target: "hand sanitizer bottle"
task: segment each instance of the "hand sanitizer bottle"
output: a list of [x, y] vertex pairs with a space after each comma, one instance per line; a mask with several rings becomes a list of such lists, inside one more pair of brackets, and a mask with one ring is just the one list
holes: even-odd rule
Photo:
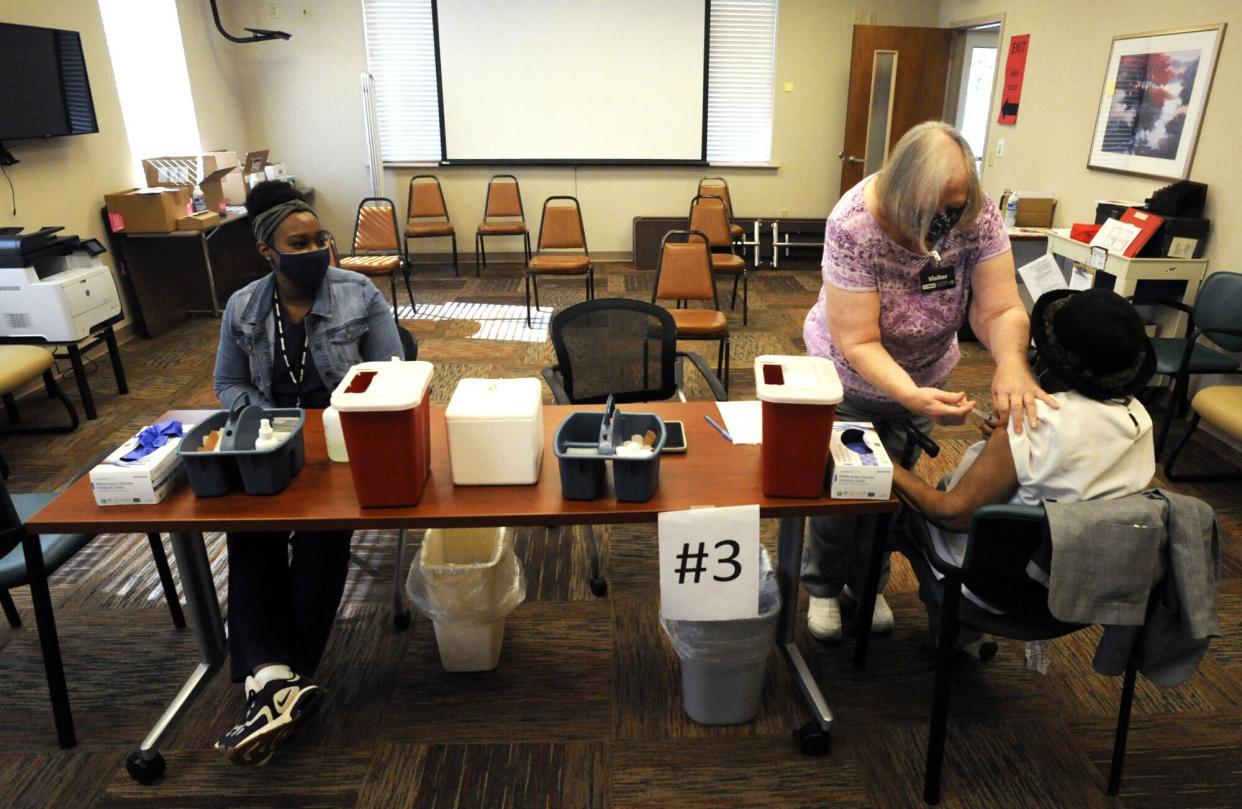
[[254, 447], [255, 451], [267, 451], [275, 448], [281, 443], [281, 439], [277, 436], [268, 419], [262, 419], [260, 422], [260, 427], [258, 436], [255, 441]]

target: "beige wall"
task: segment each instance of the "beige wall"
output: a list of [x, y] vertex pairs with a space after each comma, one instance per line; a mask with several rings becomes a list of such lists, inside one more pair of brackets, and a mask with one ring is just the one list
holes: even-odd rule
[[[130, 153], [97, 0], [60, 0], [54, 3], [33, 3], [22, 0], [0, 0], [0, 21], [73, 30], [81, 34], [99, 130], [96, 134], [55, 138], [43, 141], [25, 140], [6, 144], [21, 163], [7, 168], [17, 192], [17, 212], [14, 216], [6, 182], [0, 184], [0, 225], [20, 225], [31, 228], [48, 224], [63, 225], [66, 233], [107, 241], [99, 212], [105, 194], [143, 183], [141, 170]], [[194, 0], [177, 0], [188, 66], [203, 147], [245, 149], [245, 118], [233, 90], [237, 85], [226, 59], [220, 58], [217, 43], [225, 42], [212, 28], [209, 5]]]
[[[291, 40], [229, 46], [248, 123], [248, 149], [268, 148], [270, 162], [284, 162], [299, 184], [316, 188], [315, 207], [328, 227], [347, 241], [358, 201], [370, 192], [362, 108], [360, 75], [366, 65], [360, 2], [300, 3], [284, 2], [257, 4], [244, 0], [228, 0], [220, 3], [223, 23], [235, 35], [245, 26], [285, 30], [292, 34]], [[278, 18], [264, 15], [271, 6], [278, 8]], [[301, 14], [304, 7], [310, 10], [308, 17]]]
[[241, 83], [233, 52], [240, 46], [225, 39], [215, 30], [209, 3], [198, 0], [176, 0], [177, 8], [201, 145], [204, 151], [221, 150], [235, 151], [239, 160], [243, 159], [251, 141], [248, 134], [247, 116], [242, 105]]
[[[629, 253], [634, 215], [683, 215], [700, 175], [721, 173], [729, 180], [738, 215], [824, 217], [836, 199], [840, 168], [837, 159], [843, 128], [854, 11], [875, 24], [936, 25], [937, 4], [928, 0], [868, 0], [852, 3], [829, 0], [781, 0], [778, 38], [773, 159], [780, 167], [713, 170], [691, 168], [516, 167], [529, 217], [537, 221], [539, 205], [547, 195], [568, 193], [578, 196], [583, 206], [588, 238], [593, 253]], [[290, 171], [317, 189], [316, 205], [328, 226], [340, 235], [350, 233], [356, 201], [369, 191], [359, 77], [367, 64], [358, 3], [316, 4], [307, 19], [296, 4], [279, 2], [280, 16], [273, 21], [245, 0], [224, 3], [228, 24], [284, 28], [295, 36], [288, 42], [245, 47], [240, 53], [244, 103], [249, 114], [252, 143], [272, 148], [273, 157], [287, 161]], [[414, 173], [435, 173], [442, 181], [450, 213], [459, 226], [459, 249], [472, 251], [472, 233], [481, 216], [487, 177], [510, 169], [501, 167], [392, 168], [385, 172], [385, 191], [404, 213], [407, 182]], [[782, 92], [785, 81], [795, 84], [792, 93]]]
[[1213, 224], [1206, 251], [1210, 270], [1239, 270], [1242, 239], [1237, 227], [1242, 218], [1242, 164], [1234, 110], [1242, 96], [1242, 3], [1213, 0], [1130, 0], [1126, 2], [1086, 3], [1076, 0], [1044, 0], [1036, 4], [1020, 0], [942, 0], [940, 15], [942, 25], [1003, 12], [1006, 16], [1002, 44], [1002, 66], [1010, 35], [1031, 34], [1018, 122], [1012, 127], [990, 123], [989, 145], [1004, 137], [1006, 154], [984, 169], [984, 184], [994, 197], [1004, 188], [1054, 191], [1059, 197], [1055, 224], [1059, 227], [1094, 219], [1095, 200], [1106, 198], [1141, 200], [1173, 180], [1086, 169], [1086, 164], [1111, 43], [1115, 35], [1222, 22], [1228, 23], [1189, 179], [1209, 184], [1207, 213]]
[[5, 144], [20, 162], [7, 168], [16, 191], [17, 212], [14, 216], [7, 183], [0, 182], [0, 225], [22, 225], [29, 229], [45, 225], [63, 225], [66, 233], [105, 240], [100, 212], [104, 194], [134, 185], [137, 174], [133, 168], [98, 7], [96, 0], [66, 0], [54, 3], [33, 3], [22, 0], [0, 0], [0, 21], [80, 31], [98, 124], [99, 133], [42, 140], [21, 140]]

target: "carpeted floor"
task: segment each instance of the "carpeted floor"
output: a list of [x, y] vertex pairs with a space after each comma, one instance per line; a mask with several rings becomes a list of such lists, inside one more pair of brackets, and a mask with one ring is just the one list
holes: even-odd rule
[[[405, 632], [394, 630], [389, 599], [395, 565], [391, 533], [356, 534], [347, 590], [319, 679], [329, 696], [320, 715], [265, 768], [243, 769], [229, 766], [210, 745], [238, 717], [240, 691], [219, 674], [162, 745], [170, 769], [162, 782], [146, 788], [130, 781], [122, 762], [174, 694], [195, 661], [192, 634], [172, 628], [143, 536], [101, 536], [61, 569], [51, 583], [80, 745], [69, 752], [57, 749], [28, 592], [14, 593], [27, 626], [0, 629], [0, 805], [66, 807], [150, 806], [497, 807], [917, 807], [934, 666], [926, 622], [908, 566], [898, 559], [889, 592], [898, 629], [874, 643], [866, 672], [850, 668], [850, 647], [799, 639], [836, 715], [832, 753], [822, 760], [803, 757], [789, 734], [807, 719], [784, 665], [773, 652], [759, 717], [741, 727], [711, 728], [692, 724], [681, 710], [678, 664], [659, 627], [654, 526], [618, 526], [599, 532], [611, 589], [606, 599], [590, 595], [580, 530], [521, 529], [516, 546], [528, 579], [528, 599], [508, 620], [500, 668], [487, 674], [449, 675], [440, 669], [431, 623], [419, 615]], [[1092, 673], [1093, 631], [1055, 642], [1047, 676], [1025, 669], [1022, 645], [1006, 641], [990, 664], [962, 661], [954, 683], [943, 804], [955, 807], [1242, 807], [1242, 547], [1230, 538], [1223, 547], [1220, 617], [1225, 633], [1187, 684], [1164, 692], [1139, 679], [1122, 797], [1111, 801], [1103, 793], [1121, 682]], [[0, 437], [13, 492], [60, 488], [91, 459], [173, 406], [215, 406], [210, 383], [219, 323], [202, 319], [188, 322], [155, 340], [133, 340], [122, 346], [132, 393], [118, 397], [105, 361], [90, 368], [101, 417], [66, 436]], [[762, 270], [751, 278], [750, 326], [733, 312], [733, 398], [753, 395], [752, 358], [761, 353], [802, 353], [801, 322], [820, 285], [817, 271]], [[445, 318], [408, 320], [436, 371], [431, 395], [443, 402], [462, 376], [534, 376], [552, 357], [549, 343], [469, 339], [484, 326]], [[521, 304], [523, 283], [518, 268], [493, 266], [479, 279], [420, 267], [416, 279], [419, 303]], [[652, 274], [608, 263], [597, 282], [599, 296], [649, 297]], [[992, 364], [980, 346], [968, 344], [952, 385], [986, 398]], [[1225, 527], [1238, 534], [1242, 503], [1236, 486], [1216, 484], [1181, 488], [1213, 503]], [[974, 436], [965, 426], [936, 432], [945, 452], [919, 469], [930, 480], [950, 469]], [[1237, 454], [1206, 437], [1197, 439], [1187, 465], [1242, 461]], [[541, 301], [560, 308], [582, 297], [581, 283], [545, 284]], [[212, 536], [208, 549], [222, 599], [228, 590], [223, 539]], [[28, 398], [20, 410], [29, 423], [56, 419], [55, 409]], [[772, 545], [775, 526], [765, 521], [764, 541]]]

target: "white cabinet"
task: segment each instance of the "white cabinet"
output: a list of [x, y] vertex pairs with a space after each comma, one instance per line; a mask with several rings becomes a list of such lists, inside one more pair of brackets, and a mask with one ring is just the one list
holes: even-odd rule
[[[1170, 258], [1129, 258], [1110, 251], [1104, 272], [1116, 278], [1111, 289], [1124, 296], [1134, 295], [1139, 281], [1174, 282], [1173, 291], [1161, 284], [1161, 289], [1149, 297], [1165, 297], [1180, 290], [1180, 301], [1193, 307], [1208, 266], [1208, 259]], [[1087, 244], [1069, 238], [1068, 230], [1047, 230], [1048, 252], [1055, 257], [1063, 257], [1086, 266], [1089, 262], [1091, 249]], [[1187, 317], [1169, 307], [1140, 307], [1147, 322], [1157, 324], [1157, 336], [1180, 336], [1185, 334]], [[1097, 279], [1095, 285], [1107, 288], [1109, 284]]]

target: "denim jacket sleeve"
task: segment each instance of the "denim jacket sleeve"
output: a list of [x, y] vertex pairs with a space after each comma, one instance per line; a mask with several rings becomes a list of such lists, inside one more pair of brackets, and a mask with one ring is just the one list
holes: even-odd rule
[[249, 393], [251, 403], [266, 406], [270, 406], [256, 386], [252, 383], [250, 371], [250, 357], [238, 343], [238, 330], [235, 323], [237, 317], [238, 296], [234, 295], [229, 299], [222, 317], [220, 336], [214, 373], [214, 388], [218, 399], [224, 408], [230, 408], [239, 394], [243, 392]]
[[404, 359], [404, 353], [392, 312], [379, 290], [372, 284], [368, 282], [367, 329], [360, 348], [364, 361], [384, 361], [396, 357]]

